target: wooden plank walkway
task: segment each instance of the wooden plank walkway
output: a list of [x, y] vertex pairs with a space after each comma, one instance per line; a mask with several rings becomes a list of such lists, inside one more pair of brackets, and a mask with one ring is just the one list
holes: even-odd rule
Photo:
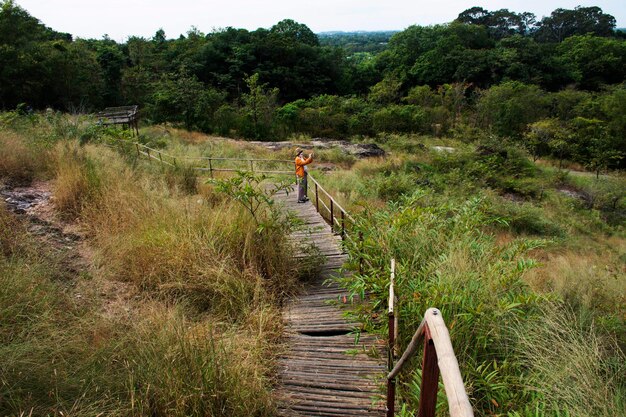
[[[283, 315], [287, 348], [279, 361], [279, 372], [280, 382], [276, 391], [281, 416], [381, 416], [385, 414], [382, 386], [385, 370], [383, 344], [375, 336], [363, 333], [356, 345], [354, 335], [349, 333], [359, 324], [349, 322], [344, 318], [339, 305], [348, 294], [335, 284], [323, 285], [326, 279], [339, 273], [340, 266], [348, 259], [341, 249], [341, 238], [334, 235], [330, 227], [310, 203], [298, 204], [295, 191], [287, 196], [285, 192], [275, 195], [275, 201], [287, 210], [293, 211], [304, 223], [305, 230], [295, 233], [290, 237], [300, 244], [312, 242], [326, 258], [320, 272], [307, 286], [298, 298], [285, 307]], [[296, 253], [295, 257], [304, 257], [305, 253]]]

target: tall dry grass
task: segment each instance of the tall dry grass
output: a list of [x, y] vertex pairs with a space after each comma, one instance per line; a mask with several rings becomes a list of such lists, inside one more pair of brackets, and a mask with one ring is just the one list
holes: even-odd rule
[[89, 203], [89, 200], [94, 198], [98, 192], [100, 181], [100, 176], [94, 163], [91, 159], [87, 157], [83, 149], [74, 143], [62, 142], [57, 145], [55, 155], [55, 177], [53, 187], [54, 203], [58, 211], [67, 217], [76, 217], [81, 213], [83, 206]]
[[626, 357], [611, 338], [601, 338], [587, 319], [562, 306], [554, 305], [545, 305], [541, 316], [531, 322], [523, 323], [517, 328], [518, 350], [530, 372], [528, 379], [531, 384], [529, 388], [540, 393], [550, 411], [575, 417], [597, 416], [602, 417], [614, 417], [626, 415]]
[[48, 150], [29, 142], [25, 136], [14, 132], [0, 131], [0, 178], [6, 182], [10, 182], [16, 185], [22, 185], [27, 184], [37, 177], [44, 177], [49, 176], [51, 164], [51, 156]]
[[[259, 235], [255, 222], [236, 203], [223, 200], [206, 200], [200, 195], [188, 195], [171, 188], [164, 176], [144, 174], [131, 168], [113, 152], [90, 146], [80, 149], [81, 156], [63, 157], [65, 169], [58, 170], [54, 198], [57, 205], [62, 201], [77, 202], [81, 204], [66, 204], [72, 214], [78, 207], [81, 221], [89, 230], [98, 249], [97, 260], [111, 278], [130, 282], [142, 289], [169, 299], [183, 299], [203, 311], [219, 312], [225, 317], [235, 318], [244, 316], [255, 303], [255, 298], [261, 293], [271, 298], [275, 288], [288, 289], [294, 285], [293, 272], [294, 266], [289, 256], [290, 251], [284, 229], [267, 229], [265, 233]], [[85, 196], [89, 196], [88, 203], [81, 206]], [[89, 181], [90, 175], [97, 175], [95, 179]]]
[[602, 251], [596, 254], [589, 246], [584, 250], [570, 250], [547, 254], [540, 268], [530, 271], [526, 278], [537, 290], [556, 293], [571, 306], [581, 308], [585, 310], [614, 314], [626, 313], [626, 268], [620, 267], [619, 254], [626, 250], [626, 243], [621, 239], [615, 237], [610, 239], [613, 245], [613, 251]]
[[[266, 234], [259, 234], [255, 223], [236, 205], [204, 189], [203, 194], [192, 194], [154, 168], [130, 166], [120, 155], [106, 148], [62, 142], [53, 149], [53, 202], [61, 214], [78, 220], [87, 231], [97, 266], [90, 274], [74, 277], [74, 284], [84, 279], [128, 282], [139, 290], [140, 298], [133, 301], [134, 320], [102, 314], [104, 301], [98, 291], [88, 292], [91, 298], [77, 303], [70, 287], [55, 283], [54, 277], [63, 264], [27, 251], [15, 242], [15, 218], [0, 210], [0, 337], [0, 415], [65, 415], [170, 416], [206, 415], [217, 416], [268, 416], [274, 413], [271, 394], [273, 359], [277, 353], [280, 331], [279, 292], [293, 285], [294, 275], [284, 231], [279, 227]], [[17, 146], [22, 146], [23, 137], [16, 137]]]

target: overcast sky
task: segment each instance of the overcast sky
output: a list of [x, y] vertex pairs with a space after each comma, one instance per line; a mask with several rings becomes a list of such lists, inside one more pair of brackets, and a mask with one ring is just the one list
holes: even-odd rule
[[118, 41], [125, 41], [130, 35], [152, 37], [159, 28], [163, 28], [168, 38], [174, 38], [186, 33], [193, 26], [205, 33], [229, 26], [253, 30], [260, 27], [268, 28], [283, 19], [289, 18], [305, 24], [317, 33], [325, 31], [382, 30], [401, 30], [413, 24], [425, 25], [450, 22], [462, 11], [473, 6], [480, 6], [490, 10], [505, 8], [517, 12], [529, 11], [536, 14], [540, 18], [551, 13], [557, 7], [572, 9], [577, 6], [598, 6], [616, 18], [618, 27], [626, 27], [626, 0], [571, 1], [567, 0], [494, 0], [490, 1], [440, 0], [269, 0], [262, 1], [248, 0], [207, 1], [173, 0], [16, 0], [17, 4], [29, 11], [32, 15], [54, 30], [70, 33], [76, 37], [89, 38], [100, 38], [105, 34]]

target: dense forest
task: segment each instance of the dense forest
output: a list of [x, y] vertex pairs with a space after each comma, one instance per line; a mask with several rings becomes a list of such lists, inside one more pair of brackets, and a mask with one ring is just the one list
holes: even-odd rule
[[106, 106], [139, 104], [145, 121], [156, 123], [170, 122], [209, 133], [248, 138], [275, 140], [297, 133], [328, 137], [374, 136], [383, 132], [446, 135], [471, 141], [490, 134], [520, 142], [535, 156], [549, 155], [574, 160], [594, 168], [619, 166], [626, 149], [624, 115], [626, 111], [626, 34], [617, 30], [615, 18], [596, 7], [559, 8], [540, 20], [532, 13], [516, 13], [505, 9], [490, 11], [476, 6], [462, 12], [449, 25], [411, 26], [400, 32], [315, 34], [305, 25], [286, 18], [270, 28], [251, 31], [231, 27], [205, 34], [195, 28], [176, 39], [169, 39], [161, 29], [150, 39], [131, 36], [123, 44], [110, 39], [74, 39], [71, 34], [59, 33], [41, 23], [12, 0], [4, 0], [0, 14], [0, 109], [53, 109], [77, 112], [94, 111]]

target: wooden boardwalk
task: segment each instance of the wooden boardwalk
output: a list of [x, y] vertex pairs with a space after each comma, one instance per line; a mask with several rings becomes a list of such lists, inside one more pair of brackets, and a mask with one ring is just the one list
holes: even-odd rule
[[[285, 326], [286, 351], [279, 361], [279, 384], [277, 391], [281, 416], [384, 416], [384, 405], [381, 387], [386, 370], [382, 343], [375, 336], [363, 333], [356, 345], [354, 335], [350, 333], [357, 324], [349, 322], [343, 317], [341, 306], [348, 294], [336, 285], [324, 285], [325, 279], [338, 274], [340, 268], [347, 258], [341, 249], [341, 238], [334, 235], [330, 227], [310, 203], [298, 204], [296, 194], [290, 192], [288, 196], [284, 192], [275, 196], [277, 203], [294, 212], [305, 223], [304, 230], [293, 234], [291, 238], [301, 245], [312, 242], [326, 258], [320, 272], [305, 288], [298, 298], [285, 307], [283, 314]], [[307, 256], [302, 253], [296, 253], [296, 257]]]

